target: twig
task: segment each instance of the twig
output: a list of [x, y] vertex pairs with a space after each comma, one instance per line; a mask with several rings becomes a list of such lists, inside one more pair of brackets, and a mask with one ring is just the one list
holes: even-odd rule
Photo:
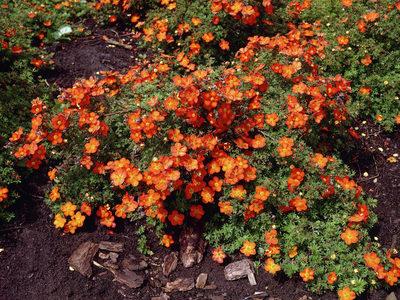
[[123, 43], [110, 38], [106, 36], [101, 37], [103, 38], [103, 39], [106, 43], [121, 47], [126, 49], [131, 50], [133, 49], [133, 46], [126, 44]]

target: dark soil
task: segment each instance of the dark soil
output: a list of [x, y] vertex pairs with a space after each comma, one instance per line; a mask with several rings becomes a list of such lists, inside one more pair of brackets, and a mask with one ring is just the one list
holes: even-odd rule
[[[135, 64], [135, 59], [138, 55], [138, 51], [135, 45], [135, 39], [131, 33], [108, 28], [108, 29], [96, 28], [91, 23], [88, 27], [91, 32], [89, 36], [80, 37], [72, 41], [56, 43], [47, 50], [54, 53], [53, 59], [54, 63], [54, 70], [48, 71], [43, 75], [51, 83], [55, 83], [62, 88], [70, 87], [77, 79], [86, 78], [97, 75], [98, 71], [122, 71]], [[115, 41], [122, 44], [118, 46], [108, 41]], [[126, 49], [131, 47], [133, 49]]]
[[[148, 259], [150, 263], [149, 269], [141, 272], [146, 278], [145, 284], [139, 289], [129, 290], [112, 281], [113, 276], [108, 272], [95, 267], [92, 278], [83, 277], [78, 273], [69, 270], [68, 259], [72, 252], [84, 241], [96, 241], [106, 240], [123, 242], [126, 248], [120, 257], [130, 254], [140, 256], [136, 249], [137, 242], [134, 236], [138, 223], [124, 223], [119, 232], [110, 234], [99, 227], [72, 235], [62, 235], [52, 224], [52, 214], [43, 202], [39, 187], [45, 183], [34, 176], [23, 185], [24, 196], [18, 208], [16, 221], [0, 229], [0, 248], [4, 249], [0, 254], [0, 300], [37, 299], [149, 299], [162, 293], [159, 281], [165, 280], [160, 277], [159, 267], [168, 250], [160, 246], [157, 239], [152, 232], [148, 231], [149, 245], [155, 255]], [[373, 124], [361, 124], [359, 130], [367, 135], [356, 150], [347, 154], [347, 160], [356, 171], [358, 181], [368, 194], [379, 199], [379, 205], [376, 211], [379, 217], [379, 224], [374, 233], [385, 247], [399, 247], [398, 237], [400, 229], [400, 212], [398, 208], [400, 191], [400, 162], [388, 163], [387, 158], [400, 151], [400, 133], [386, 134]], [[208, 283], [213, 283], [218, 287], [214, 290], [200, 290], [194, 289], [188, 292], [171, 294], [171, 299], [212, 299], [211, 296], [223, 295], [225, 299], [240, 300], [257, 292], [267, 291], [270, 297], [293, 300], [306, 296], [316, 299], [336, 299], [336, 295], [332, 293], [321, 296], [313, 295], [306, 290], [304, 285], [298, 278], [288, 279], [282, 276], [272, 277], [262, 270], [256, 275], [258, 286], [251, 287], [246, 279], [230, 282], [224, 280], [223, 267], [212, 261], [208, 250], [205, 259], [198, 265], [186, 270], [181, 264], [170, 276], [169, 281], [179, 277], [197, 278], [200, 273], [209, 274]], [[49, 81], [55, 82], [61, 87], [70, 86], [75, 79], [94, 75], [101, 70], [123, 70], [134, 62], [135, 52], [121, 47], [108, 47], [101, 36], [106, 35], [118, 40], [122, 38], [122, 33], [96, 31], [92, 36], [79, 38], [71, 43], [62, 43], [54, 47], [56, 71], [48, 75]], [[384, 299], [390, 291], [380, 290], [364, 296], [360, 299]], [[400, 297], [400, 289], [393, 290]], [[369, 173], [368, 177], [363, 176], [364, 171]], [[131, 39], [127, 44], [134, 44]], [[383, 151], [377, 149], [381, 147]]]

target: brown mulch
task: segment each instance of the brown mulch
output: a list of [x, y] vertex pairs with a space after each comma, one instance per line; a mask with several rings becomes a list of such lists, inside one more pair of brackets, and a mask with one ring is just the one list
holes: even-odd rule
[[[86, 278], [68, 269], [68, 259], [71, 254], [82, 242], [107, 240], [124, 242], [125, 249], [121, 257], [131, 254], [140, 256], [136, 249], [137, 241], [133, 234], [137, 228], [137, 223], [123, 224], [117, 233], [111, 235], [95, 226], [74, 235], [63, 235], [53, 227], [51, 212], [41, 200], [36, 177], [32, 177], [24, 186], [25, 194], [18, 208], [17, 217], [14, 222], [0, 229], [0, 248], [5, 249], [0, 254], [0, 299], [125, 299], [147, 299], [161, 294], [161, 288], [143, 271], [147, 278], [143, 287], [129, 291], [124, 290], [120, 285], [112, 281], [112, 276], [96, 267], [92, 278]], [[379, 217], [379, 224], [373, 233], [385, 247], [399, 247], [400, 238], [394, 239], [400, 232], [400, 211], [399, 207], [400, 183], [400, 162], [390, 164], [386, 159], [396, 153], [400, 153], [400, 131], [389, 134], [382, 132], [380, 128], [372, 124], [360, 124], [360, 131], [366, 134], [358, 148], [347, 155], [347, 162], [357, 171], [357, 179], [367, 193], [380, 201], [376, 211]], [[48, 80], [64, 87], [70, 86], [76, 79], [90, 76], [101, 70], [122, 70], [133, 64], [136, 50], [129, 50], [118, 46], [112, 47], [103, 40], [103, 35], [120, 40], [124, 38], [123, 33], [99, 30], [91, 36], [79, 38], [69, 43], [61, 43], [54, 46], [56, 71], [48, 74]], [[201, 272], [209, 275], [208, 282], [216, 285], [218, 289], [205, 291], [194, 289], [188, 292], [171, 294], [171, 299], [208, 299], [212, 296], [223, 295], [226, 299], [239, 300], [251, 295], [256, 291], [267, 291], [270, 297], [292, 300], [307, 296], [317, 299], [336, 299], [335, 294], [331, 293], [322, 296], [310, 294], [298, 278], [288, 279], [283, 276], [272, 277], [261, 270], [256, 275], [258, 286], [251, 287], [246, 279], [230, 282], [224, 280], [223, 267], [212, 261], [208, 250], [205, 259], [198, 265], [186, 270], [181, 264], [168, 280], [180, 277], [196, 278]], [[155, 265], [160, 264], [167, 250], [159, 245], [156, 237], [149, 231], [149, 244], [155, 255], [151, 260]], [[390, 291], [380, 290], [364, 296], [360, 299], [383, 299]], [[129, 44], [135, 45], [132, 40], [125, 40]], [[395, 291], [400, 297], [400, 291], [397, 287]], [[368, 177], [362, 176], [367, 171]]]

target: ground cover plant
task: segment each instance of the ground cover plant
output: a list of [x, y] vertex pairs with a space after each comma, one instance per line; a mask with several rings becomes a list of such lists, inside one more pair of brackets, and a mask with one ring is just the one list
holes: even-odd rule
[[[129, 21], [136, 35], [141, 30], [144, 47], [153, 47], [154, 55], [151, 62], [144, 61], [123, 72], [102, 72], [101, 76], [81, 80], [63, 91], [52, 101], [36, 97], [31, 104], [31, 124], [15, 131], [6, 144], [17, 163], [36, 170], [46, 163], [50, 168], [48, 175], [51, 184], [45, 199], [54, 214], [53, 224], [63, 232], [74, 234], [93, 221], [113, 231], [123, 219], [144, 219], [158, 233], [161, 243], [167, 247], [177, 243], [177, 232], [184, 226], [204, 227], [204, 236], [213, 249], [213, 260], [222, 264], [227, 256], [239, 252], [253, 259], [269, 273], [285, 272], [289, 277], [299, 276], [315, 294], [335, 289], [340, 299], [353, 299], [368, 289], [383, 285], [394, 286], [400, 276], [400, 260], [392, 249], [383, 249], [369, 234], [377, 219], [373, 211], [379, 203], [366, 195], [352, 177], [353, 173], [342, 161], [335, 149], [340, 148], [340, 136], [349, 135], [357, 140], [353, 116], [371, 116], [391, 131], [398, 122], [399, 109], [397, 80], [399, 64], [396, 46], [400, 3], [391, 2], [325, 1], [276, 3], [272, 1], [215, 1], [201, 1], [151, 1], [146, 3], [130, 1], [99, 1], [94, 7], [102, 19], [112, 23]], [[338, 138], [326, 142], [325, 135]], [[344, 22], [333, 22], [336, 17]], [[4, 186], [3, 195], [9, 190]]]

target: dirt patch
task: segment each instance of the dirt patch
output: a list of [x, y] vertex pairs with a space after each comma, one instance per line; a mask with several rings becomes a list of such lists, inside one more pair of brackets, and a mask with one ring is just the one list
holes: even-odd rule
[[400, 248], [400, 211], [399, 207], [400, 203], [400, 130], [398, 129], [391, 133], [385, 133], [382, 128], [370, 122], [359, 122], [358, 131], [362, 137], [355, 150], [345, 156], [345, 160], [356, 173], [356, 180], [363, 188], [366, 193], [370, 196], [378, 199], [378, 205], [375, 210], [379, 219], [378, 223], [372, 234], [377, 237], [382, 245], [386, 248]]
[[53, 59], [54, 63], [54, 69], [43, 74], [49, 83], [54, 83], [61, 88], [70, 87], [78, 78], [85, 78], [96, 75], [100, 71], [122, 71], [135, 64], [135, 59], [139, 53], [136, 44], [136, 40], [132, 33], [113, 29], [106, 29], [94, 28], [91, 35], [78, 38], [70, 42], [63, 42], [52, 45], [48, 50], [54, 53]]

